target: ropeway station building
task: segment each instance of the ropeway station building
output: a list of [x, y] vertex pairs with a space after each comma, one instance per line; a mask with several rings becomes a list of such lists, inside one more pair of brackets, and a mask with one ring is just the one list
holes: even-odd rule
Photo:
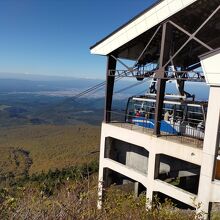
[[[162, 198], [167, 197], [185, 206], [196, 208], [197, 204], [201, 203], [201, 209], [208, 214], [215, 205], [220, 203], [220, 0], [161, 0], [141, 13], [90, 48], [92, 54], [103, 55], [107, 57], [106, 85], [106, 95], [104, 120], [102, 124], [100, 150], [99, 179], [99, 197], [98, 206], [101, 207], [103, 196], [103, 188], [108, 187], [112, 184], [125, 185], [132, 187], [136, 195], [142, 192], [146, 192], [146, 197], [152, 200], [155, 194]], [[121, 78], [128, 78], [141, 83], [148, 81], [148, 91], [141, 95], [129, 97], [125, 112], [115, 112], [112, 106], [114, 95], [114, 84]], [[186, 84], [192, 89], [197, 87], [205, 82], [210, 88], [208, 100], [204, 101], [198, 100], [196, 96], [186, 91]], [[167, 93], [168, 81], [176, 84], [176, 94]], [[129, 65], [125, 63], [129, 60]]]

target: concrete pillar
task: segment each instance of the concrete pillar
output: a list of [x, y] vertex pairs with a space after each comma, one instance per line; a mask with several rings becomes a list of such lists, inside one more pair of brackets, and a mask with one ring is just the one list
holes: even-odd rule
[[134, 185], [134, 196], [137, 197], [139, 196], [139, 182], [135, 182]]
[[100, 176], [100, 170], [102, 173], [103, 174], [103, 168], [101, 170], [100, 168], [99, 175], [98, 190], [98, 195], [97, 208], [100, 209], [102, 208], [103, 194], [103, 175], [102, 175], [101, 179]]
[[[198, 195], [198, 201], [201, 202], [201, 207], [200, 209], [207, 213], [209, 212], [209, 204], [211, 200], [212, 190], [212, 183], [214, 176], [214, 166], [216, 158], [216, 150], [217, 146], [219, 122], [220, 114], [220, 102], [219, 102], [215, 100], [220, 100], [220, 87], [212, 87], [211, 86], [210, 91], [207, 116], [206, 123], [205, 135], [204, 139], [203, 152], [203, 156], [200, 177]], [[207, 214], [206, 217], [207, 219]]]
[[98, 186], [98, 197], [97, 208], [100, 209], [102, 208], [103, 193], [104, 177], [104, 168], [103, 163], [105, 148], [105, 136], [103, 135], [101, 135], [100, 145], [100, 149], [99, 164], [99, 169]]
[[159, 155], [156, 154], [152, 152], [150, 153], [149, 154], [148, 171], [148, 175], [149, 183], [147, 189], [147, 191], [146, 196], [148, 200], [149, 198], [149, 202], [152, 202], [153, 198], [154, 186], [154, 179], [157, 178], [158, 178], [159, 172]]

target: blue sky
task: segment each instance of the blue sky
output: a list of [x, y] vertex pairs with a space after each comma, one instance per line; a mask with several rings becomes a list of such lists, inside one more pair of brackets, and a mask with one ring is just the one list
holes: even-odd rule
[[91, 46], [152, 4], [156, 0], [0, 0], [0, 72], [15, 73], [22, 73], [46, 75], [56, 75], [89, 78], [105, 78], [105, 70], [106, 58], [95, 55], [90, 55], [89, 48]]

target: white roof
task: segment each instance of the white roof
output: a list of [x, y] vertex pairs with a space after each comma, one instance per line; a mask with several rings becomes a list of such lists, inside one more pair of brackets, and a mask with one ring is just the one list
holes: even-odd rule
[[117, 31], [107, 37], [95, 45], [90, 48], [91, 54], [106, 55], [110, 53], [126, 43], [130, 41], [148, 30], [157, 25], [171, 16], [175, 14], [188, 6], [198, 0], [163, 0], [143, 13], [139, 16], [128, 23]]

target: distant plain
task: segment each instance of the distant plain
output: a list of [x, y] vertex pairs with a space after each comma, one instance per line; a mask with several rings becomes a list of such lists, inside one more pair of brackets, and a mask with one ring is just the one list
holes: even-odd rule
[[[103, 81], [102, 80], [88, 79], [82, 79], [55, 77], [34, 76], [22, 74], [6, 74], [0, 73], [0, 174], [0, 178], [8, 175], [15, 176], [30, 175], [34, 173], [46, 172], [51, 169], [61, 169], [81, 163], [88, 162], [94, 159], [98, 159], [100, 132], [100, 127], [103, 119], [104, 105], [104, 87], [100, 88], [97, 92], [76, 99], [75, 95]], [[117, 91], [127, 87], [131, 87], [132, 83], [136, 83], [136, 81], [128, 81], [124, 80], [115, 86], [116, 93], [113, 102], [113, 111], [118, 111], [124, 114], [128, 97], [136, 94], [147, 89], [149, 82], [143, 83], [138, 87], [123, 91], [119, 95]], [[206, 99], [208, 92], [207, 86], [203, 85], [202, 90], [198, 87], [197, 97], [200, 99]], [[175, 90], [175, 85], [169, 82], [168, 86], [171, 91]], [[188, 85], [188, 90], [192, 89], [192, 85]]]

